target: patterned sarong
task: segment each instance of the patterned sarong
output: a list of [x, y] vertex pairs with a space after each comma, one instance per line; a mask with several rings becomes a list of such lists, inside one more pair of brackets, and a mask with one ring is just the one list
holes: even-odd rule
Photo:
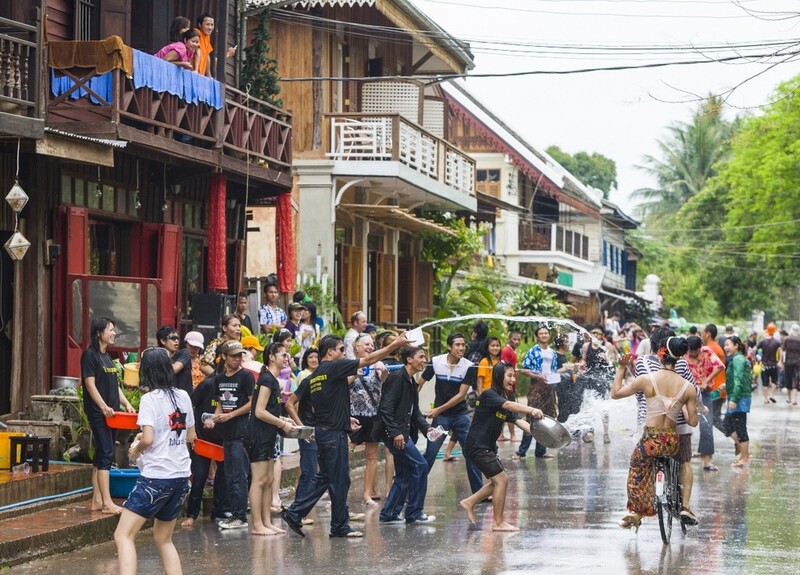
[[631, 457], [627, 483], [628, 499], [627, 509], [631, 512], [643, 516], [655, 516], [654, 500], [655, 474], [654, 458], [659, 457], [676, 455], [678, 450], [678, 435], [674, 428], [660, 428], [646, 427], [640, 441], [635, 447]]

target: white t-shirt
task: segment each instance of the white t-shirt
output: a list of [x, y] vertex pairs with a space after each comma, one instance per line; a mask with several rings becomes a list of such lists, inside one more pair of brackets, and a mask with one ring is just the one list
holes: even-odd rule
[[189, 451], [186, 442], [188, 429], [195, 425], [193, 410], [189, 396], [185, 391], [174, 389], [175, 405], [166, 390], [157, 389], [142, 396], [137, 420], [139, 427], [150, 426], [154, 429], [154, 442], [140, 457], [139, 465], [143, 476], [152, 479], [169, 479], [189, 477], [191, 473], [191, 464]]
[[345, 359], [355, 359], [355, 354], [354, 347], [355, 341], [359, 334], [355, 329], [351, 328], [346, 332], [343, 342], [345, 347]]
[[542, 362], [542, 376], [545, 377], [548, 384], [555, 384], [560, 382], [560, 374], [552, 372], [552, 364], [554, 356], [554, 352], [553, 349], [548, 347], [547, 349], [541, 348]]

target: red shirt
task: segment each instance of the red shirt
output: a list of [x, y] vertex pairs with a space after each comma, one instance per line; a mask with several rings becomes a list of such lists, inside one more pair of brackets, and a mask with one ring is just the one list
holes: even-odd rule
[[516, 368], [518, 360], [515, 350], [508, 345], [507, 345], [501, 350], [500, 357], [501, 361], [511, 365]]

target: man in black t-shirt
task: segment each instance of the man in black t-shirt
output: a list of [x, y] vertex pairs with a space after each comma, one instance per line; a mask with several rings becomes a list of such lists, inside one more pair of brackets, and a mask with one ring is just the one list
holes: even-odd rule
[[[314, 426], [316, 421], [311, 403], [310, 388], [310, 375], [300, 382], [297, 388], [289, 397], [286, 404], [286, 409], [289, 415], [297, 425]], [[300, 475], [298, 479], [295, 494], [296, 499], [302, 498], [311, 487], [313, 477], [318, 473], [318, 452], [316, 440], [312, 439], [298, 442], [300, 454]]]
[[[200, 513], [203, 492], [211, 467], [211, 459], [198, 454], [192, 450], [192, 483], [190, 492], [187, 499], [187, 518], [182, 522], [182, 526], [187, 527], [193, 525]], [[216, 390], [216, 377], [212, 375], [201, 382], [194, 390], [191, 397], [195, 421], [201, 423], [203, 414], [213, 414], [219, 402]], [[212, 519], [226, 519], [231, 515], [227, 499], [224, 466], [221, 462], [217, 467], [213, 490], [213, 504]], [[198, 438], [219, 445], [223, 443], [220, 433], [221, 427], [208, 429], [201, 425], [196, 425]]]
[[218, 400], [213, 419], [205, 425], [213, 428], [221, 424], [221, 435], [223, 442], [225, 476], [231, 513], [231, 517], [219, 523], [220, 529], [247, 528], [247, 500], [249, 460], [242, 439], [250, 409], [255, 381], [251, 372], [242, 368], [242, 355], [246, 352], [239, 341], [229, 341], [220, 346], [220, 356], [224, 366], [216, 376], [216, 393]]
[[193, 390], [191, 374], [191, 358], [188, 349], [179, 350], [179, 346], [180, 338], [173, 326], [166, 325], [159, 328], [156, 333], [156, 337], [159, 347], [165, 348], [169, 354], [175, 376], [175, 387], [184, 390], [191, 397]]
[[325, 492], [329, 491], [331, 503], [331, 520], [330, 537], [362, 538], [364, 534], [350, 527], [347, 500], [350, 483], [350, 474], [348, 452], [348, 433], [359, 428], [358, 421], [351, 417], [349, 387], [359, 368], [368, 366], [399, 349], [411, 345], [407, 338], [399, 337], [388, 346], [360, 359], [351, 360], [343, 359], [345, 348], [342, 339], [336, 336], [329, 335], [322, 338], [319, 343], [320, 366], [308, 377], [310, 401], [316, 417], [315, 436], [317, 444], [319, 469], [305, 493], [299, 493], [290, 507], [281, 513], [281, 517], [296, 534], [304, 536], [301, 523]]

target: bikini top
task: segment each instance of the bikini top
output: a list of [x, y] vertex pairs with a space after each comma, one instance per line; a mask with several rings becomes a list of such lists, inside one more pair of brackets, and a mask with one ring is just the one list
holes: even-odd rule
[[659, 391], [652, 373], [649, 374], [655, 394], [653, 397], [646, 397], [647, 407], [647, 419], [664, 415], [676, 423], [682, 410], [683, 403], [678, 402], [690, 384], [690, 382], [686, 380], [678, 393], [673, 397], [664, 396]]

